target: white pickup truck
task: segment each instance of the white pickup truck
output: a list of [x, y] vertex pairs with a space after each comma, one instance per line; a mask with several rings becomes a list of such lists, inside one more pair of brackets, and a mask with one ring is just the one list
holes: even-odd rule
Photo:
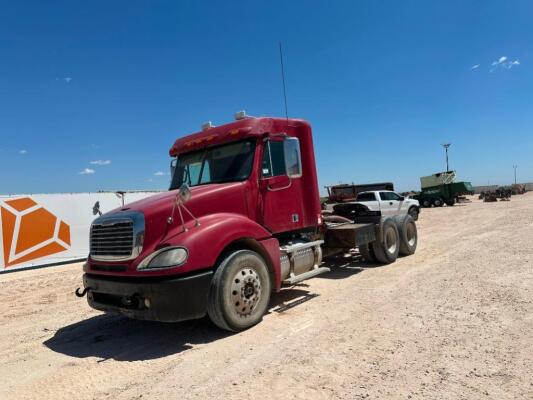
[[362, 204], [365, 206], [371, 211], [380, 211], [382, 216], [392, 216], [410, 214], [417, 221], [420, 210], [420, 206], [418, 200], [404, 197], [392, 191], [383, 191], [367, 191], [358, 193], [356, 199], [351, 203]]

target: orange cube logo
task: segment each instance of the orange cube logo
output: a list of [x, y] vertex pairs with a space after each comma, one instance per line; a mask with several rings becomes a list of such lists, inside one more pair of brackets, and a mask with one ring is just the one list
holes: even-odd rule
[[2, 224], [2, 234], [4, 263], [6, 268], [14, 265], [33, 260], [68, 250], [71, 244], [69, 225], [62, 221], [46, 209], [27, 196], [19, 199], [7, 200], [0, 208], [0, 216]]

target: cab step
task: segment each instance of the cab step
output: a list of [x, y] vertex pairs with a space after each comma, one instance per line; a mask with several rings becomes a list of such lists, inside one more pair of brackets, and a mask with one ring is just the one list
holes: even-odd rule
[[330, 268], [326, 267], [319, 267], [298, 275], [292, 276], [288, 278], [283, 281], [283, 285], [287, 286], [291, 286], [302, 281], [309, 279], [323, 273], [330, 272]]

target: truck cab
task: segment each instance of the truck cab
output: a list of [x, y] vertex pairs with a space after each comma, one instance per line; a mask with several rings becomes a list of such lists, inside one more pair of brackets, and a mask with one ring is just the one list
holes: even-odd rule
[[416, 228], [412, 220], [393, 221], [381, 219], [365, 223], [355, 223], [322, 215], [320, 202], [311, 128], [308, 122], [299, 119], [255, 118], [238, 113], [234, 122], [217, 127], [209, 123], [204, 125], [201, 131], [177, 139], [170, 149], [172, 176], [169, 191], [115, 209], [97, 218], [92, 224], [90, 234], [90, 254], [84, 266], [83, 292], [75, 291], [78, 296], [86, 295], [90, 306], [101, 311], [118, 313], [138, 319], [172, 322], [208, 316], [220, 328], [231, 331], [240, 331], [258, 323], [267, 309], [271, 293], [330, 270], [321, 264], [323, 255], [361, 246], [363, 257], [385, 263], [393, 262], [399, 254], [412, 254], [416, 246]]

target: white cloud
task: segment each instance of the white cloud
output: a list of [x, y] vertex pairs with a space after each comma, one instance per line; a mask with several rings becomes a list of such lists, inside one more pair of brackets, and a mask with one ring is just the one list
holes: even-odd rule
[[500, 57], [497, 61], [495, 61], [490, 65], [496, 65], [504, 63], [507, 59], [507, 57], [505, 56]]
[[491, 64], [492, 68], [491, 67], [490, 72], [493, 72], [498, 69], [511, 69], [520, 65], [520, 60], [518, 59], [513, 60], [515, 61], [510, 61], [506, 56], [502, 56], [497, 60], [492, 62]]
[[96, 165], [101, 166], [109, 165], [111, 164], [111, 160], [95, 160], [88, 162], [92, 165]]
[[154, 173], [154, 176], [164, 176], [165, 174], [165, 173], [161, 171], [158, 171]]
[[20, 149], [18, 153], [22, 155], [24, 155], [28, 153], [27, 150], [23, 149]]
[[65, 77], [64, 80], [66, 83], [71, 83], [69, 82], [73, 79], [70, 77]]
[[78, 173], [81, 175], [88, 175], [95, 174], [95, 170], [94, 169], [86, 168]]
[[473, 70], [478, 69], [480, 66], [480, 64], [475, 64], [477, 65], [474, 65], [469, 69]]

